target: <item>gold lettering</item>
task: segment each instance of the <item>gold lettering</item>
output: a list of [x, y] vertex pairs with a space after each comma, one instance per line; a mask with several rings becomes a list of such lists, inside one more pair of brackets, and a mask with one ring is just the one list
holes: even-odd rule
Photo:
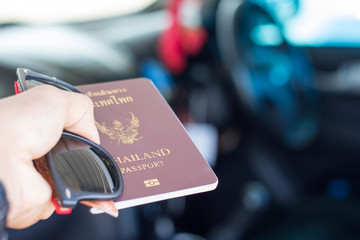
[[165, 156], [170, 154], [170, 150], [165, 148], [164, 149], [160, 149], [160, 151], [162, 154], [162, 156]]
[[158, 167], [162, 167], [166, 164], [163, 163], [165, 162], [161, 160], [162, 161], [158, 161], [147, 163], [137, 165], [133, 165], [128, 167], [120, 168], [122, 174], [129, 173], [131, 173], [145, 170], [150, 169], [156, 168]]
[[125, 156], [123, 159], [124, 163], [128, 162], [132, 162], [129, 158]]
[[[131, 162], [143, 161], [154, 158], [166, 156], [171, 154], [171, 152], [170, 150], [166, 148], [163, 148], [158, 150], [142, 153], [143, 154], [136, 153], [126, 156], [120, 156], [116, 157], [116, 162], [118, 162], [120, 164], [133, 163]], [[154, 165], [153, 167], [157, 167], [159, 165], [163, 166], [163, 161], [157, 161], [158, 165]], [[137, 165], [140, 166], [142, 168], [150, 168], [146, 164]]]
[[95, 92], [89, 91], [84, 94], [89, 97], [96, 97], [110, 95], [125, 93], [127, 92], [127, 90], [126, 88], [122, 88], [120, 89], [112, 89], [104, 90], [104, 89], [97, 91], [93, 91]]
[[152, 158], [148, 153], [144, 153], [143, 159]]
[[122, 104], [126, 103], [133, 102], [133, 98], [130, 96], [126, 96], [128, 97], [117, 98], [118, 101]]
[[111, 98], [116, 104], [120, 104], [117, 100], [115, 96], [113, 95], [108, 98]]
[[93, 96], [96, 97], [97, 96], [101, 96], [100, 92], [93, 92]]
[[113, 105], [114, 103], [112, 99], [108, 99], [107, 102], [108, 105]]
[[93, 92], [89, 91], [85, 93], [86, 96], [91, 97], [92, 97], [92, 93]]
[[[134, 101], [132, 97], [131, 96], [121, 97], [123, 98], [118, 98], [113, 95], [111, 95], [107, 99], [97, 100], [99, 101], [94, 101], [94, 107], [105, 107], [110, 106], [115, 104], [120, 105], [118, 104], [123, 104], [130, 103]], [[99, 96], [97, 95], [101, 93], [99, 92], [92, 92], [93, 96]]]
[[124, 156], [122, 162], [120, 157], [115, 158], [118, 160], [116, 161], [120, 163], [120, 164], [128, 162], [132, 162], [129, 158], [125, 156], [125, 158]]
[[162, 156], [160, 152], [160, 150], [155, 151], [157, 152], [151, 152], [151, 153], [153, 157], [160, 156], [158, 157]]
[[126, 103], [126, 100], [123, 96], [123, 98], [118, 98], [117, 100], [122, 104]]
[[133, 153], [131, 156], [130, 154], [132, 161], [137, 161], [134, 157]]
[[98, 101], [99, 105], [103, 107], [103, 106], [107, 106], [107, 104], [106, 100], [102, 100]]
[[144, 160], [144, 158], [141, 158], [137, 155], [139, 154], [134, 154], [136, 157], [137, 161]]

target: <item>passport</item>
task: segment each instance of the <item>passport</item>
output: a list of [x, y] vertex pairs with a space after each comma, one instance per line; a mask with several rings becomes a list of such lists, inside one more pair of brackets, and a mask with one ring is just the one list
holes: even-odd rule
[[[121, 209], [173, 198], [214, 190], [218, 184], [218, 178], [200, 152], [171, 108], [151, 80], [144, 78], [132, 79], [76, 86], [85, 94], [93, 100], [96, 125], [100, 135], [101, 144], [113, 157], [121, 170], [124, 186], [123, 192], [119, 198], [114, 201], [117, 209]], [[99, 213], [98, 209], [92, 208], [91, 213]]]

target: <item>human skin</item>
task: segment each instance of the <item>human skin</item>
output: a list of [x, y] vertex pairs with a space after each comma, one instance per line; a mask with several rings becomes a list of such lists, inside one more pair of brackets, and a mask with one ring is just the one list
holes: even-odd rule
[[60, 138], [63, 130], [64, 129], [82, 136], [100, 144], [98, 132], [95, 126], [92, 101], [84, 95], [77, 93], [64, 91], [49, 85], [42, 85], [31, 89], [20, 94], [0, 99], [0, 180], [4, 186], [9, 204], [9, 211], [7, 217], [7, 227], [18, 229], [29, 227], [42, 219], [46, 219], [50, 217], [54, 211], [54, 207], [51, 201], [52, 192], [50, 186], [36, 170], [33, 165], [32, 159], [37, 159], [43, 156], [52, 149]]

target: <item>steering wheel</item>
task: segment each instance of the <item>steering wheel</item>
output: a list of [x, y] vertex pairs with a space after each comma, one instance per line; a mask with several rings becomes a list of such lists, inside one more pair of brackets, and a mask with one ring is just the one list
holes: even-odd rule
[[216, 34], [218, 47], [221, 59], [230, 76], [230, 83], [236, 90], [237, 99], [276, 136], [287, 146], [294, 148], [298, 148], [308, 145], [315, 136], [318, 128], [318, 95], [315, 89], [315, 78], [310, 59], [302, 48], [291, 46], [287, 41], [283, 33], [282, 25], [265, 8], [254, 1], [236, 0], [223, 0], [219, 3], [216, 15]]

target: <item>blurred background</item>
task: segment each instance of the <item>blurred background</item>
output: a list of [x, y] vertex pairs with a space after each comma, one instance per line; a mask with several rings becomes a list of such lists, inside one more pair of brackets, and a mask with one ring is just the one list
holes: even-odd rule
[[63, 216], [56, 215], [25, 230], [9, 230], [10, 239], [54, 239], [205, 240], [261, 240], [265, 239], [290, 240], [351, 240], [360, 238], [360, 4], [357, 0], [198, 0], [85, 1], [3, 0], [0, 10], [0, 98], [14, 94], [13, 83], [16, 79], [15, 71], [17, 67], [25, 67], [66, 81], [75, 85], [140, 77], [150, 78], [159, 89], [184, 125], [219, 178], [219, 186], [215, 191], [121, 210], [117, 220], [105, 215], [91, 215], [85, 207], [78, 206], [71, 215]]

